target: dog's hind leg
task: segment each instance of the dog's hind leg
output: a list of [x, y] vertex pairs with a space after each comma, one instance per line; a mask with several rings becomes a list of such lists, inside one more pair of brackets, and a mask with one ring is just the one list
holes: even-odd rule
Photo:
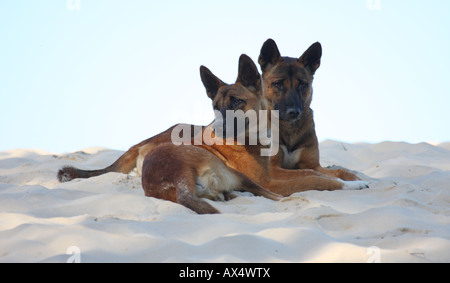
[[262, 196], [268, 198], [272, 200], [279, 201], [282, 197], [283, 196], [273, 191], [268, 190], [262, 187], [254, 182], [246, 176], [243, 174], [239, 174], [241, 175], [240, 186], [240, 190], [251, 192], [253, 194], [257, 196]]
[[216, 214], [220, 213], [219, 211], [204, 200], [198, 197], [193, 193], [192, 194], [191, 188], [186, 187], [182, 185], [178, 187], [178, 191], [177, 202], [182, 205], [194, 211], [199, 214]]
[[[199, 214], [215, 214], [220, 212], [203, 199], [200, 198], [206, 194], [197, 191], [197, 186], [198, 172], [195, 164], [201, 163], [203, 158], [208, 157], [208, 151], [205, 156], [205, 150], [189, 146], [177, 146], [167, 143], [158, 147], [147, 155], [144, 160], [142, 168], [142, 186], [146, 196], [162, 199], [178, 203], [190, 209]], [[195, 160], [190, 160], [194, 157], [199, 157]], [[190, 153], [188, 149], [196, 151]], [[199, 152], [204, 155], [198, 154]]]

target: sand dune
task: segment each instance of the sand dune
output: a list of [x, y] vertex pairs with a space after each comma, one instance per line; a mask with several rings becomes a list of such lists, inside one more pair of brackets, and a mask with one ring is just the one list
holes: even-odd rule
[[79, 179], [61, 184], [56, 179], [56, 172], [63, 164], [89, 169], [104, 167], [120, 156], [123, 152], [97, 148], [85, 149], [76, 153], [56, 154], [35, 150], [12, 150], [0, 152], [0, 262], [65, 262], [71, 258], [74, 246], [82, 262], [365, 262], [370, 261], [393, 262], [450, 262], [450, 143], [431, 145], [426, 143], [414, 144], [399, 142], [385, 142], [377, 144], [350, 144], [324, 140], [321, 144], [321, 162], [325, 166], [340, 165], [355, 171], [364, 179], [373, 181], [370, 189], [359, 191], [309, 192], [297, 193], [278, 202], [240, 192], [239, 197], [228, 202], [209, 202], [221, 211], [221, 215], [197, 215], [185, 207], [169, 202], [144, 196], [139, 178], [132, 174], [111, 173], [89, 179]]

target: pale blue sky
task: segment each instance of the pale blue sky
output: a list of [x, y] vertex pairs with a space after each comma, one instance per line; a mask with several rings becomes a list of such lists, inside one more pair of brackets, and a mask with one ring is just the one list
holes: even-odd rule
[[206, 124], [212, 120], [213, 112], [199, 77], [199, 65], [205, 65], [224, 81], [231, 83], [236, 79], [239, 54], [245, 53], [256, 61], [263, 43], [268, 37], [275, 40], [283, 56], [300, 56], [313, 42], [320, 41], [323, 47], [322, 64], [315, 76], [313, 106], [318, 140], [332, 139], [350, 142], [378, 142], [386, 140], [414, 142], [441, 142], [450, 140], [450, 15], [450, 1], [436, 0], [380, 0], [380, 9], [368, 9], [367, 0], [265, 1], [192, 1], [80, 0], [79, 9], [72, 9], [67, 0], [2, 0], [0, 6], [0, 150], [19, 148], [37, 148], [54, 152], [67, 152], [95, 146], [124, 150], [178, 122]]

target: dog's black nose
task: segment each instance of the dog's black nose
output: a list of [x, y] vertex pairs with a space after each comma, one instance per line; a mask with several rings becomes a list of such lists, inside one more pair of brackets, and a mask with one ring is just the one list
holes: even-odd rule
[[286, 115], [289, 120], [295, 120], [299, 118], [301, 114], [301, 110], [298, 108], [289, 108], [288, 110], [287, 108]]

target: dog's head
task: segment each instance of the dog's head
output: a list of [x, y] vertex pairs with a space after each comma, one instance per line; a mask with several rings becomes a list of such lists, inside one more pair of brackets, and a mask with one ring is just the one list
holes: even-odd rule
[[[238, 76], [234, 84], [227, 84], [218, 78], [207, 68], [203, 66], [200, 67], [200, 75], [208, 96], [212, 100], [212, 104], [216, 114], [220, 114], [220, 119], [216, 116], [216, 124], [221, 123], [218, 128], [223, 128], [223, 137], [226, 137], [227, 121], [227, 113], [231, 112], [226, 110], [236, 111], [241, 110], [246, 114], [250, 110], [257, 112], [260, 110], [267, 109], [261, 99], [262, 95], [261, 82], [261, 77], [254, 62], [247, 55], [242, 54], [239, 59], [239, 65]], [[236, 118], [234, 121], [234, 136], [243, 133], [238, 133], [238, 128]], [[246, 117], [245, 122], [247, 132], [248, 120]]]
[[263, 81], [263, 93], [274, 110], [279, 110], [279, 114], [280, 120], [294, 122], [300, 119], [302, 113], [311, 106], [312, 95], [312, 84], [315, 71], [319, 68], [322, 51], [321, 44], [317, 42], [310, 46], [299, 58], [281, 57], [280, 53], [275, 42], [269, 38], [262, 46], [258, 62], [259, 62], [262, 71]]

